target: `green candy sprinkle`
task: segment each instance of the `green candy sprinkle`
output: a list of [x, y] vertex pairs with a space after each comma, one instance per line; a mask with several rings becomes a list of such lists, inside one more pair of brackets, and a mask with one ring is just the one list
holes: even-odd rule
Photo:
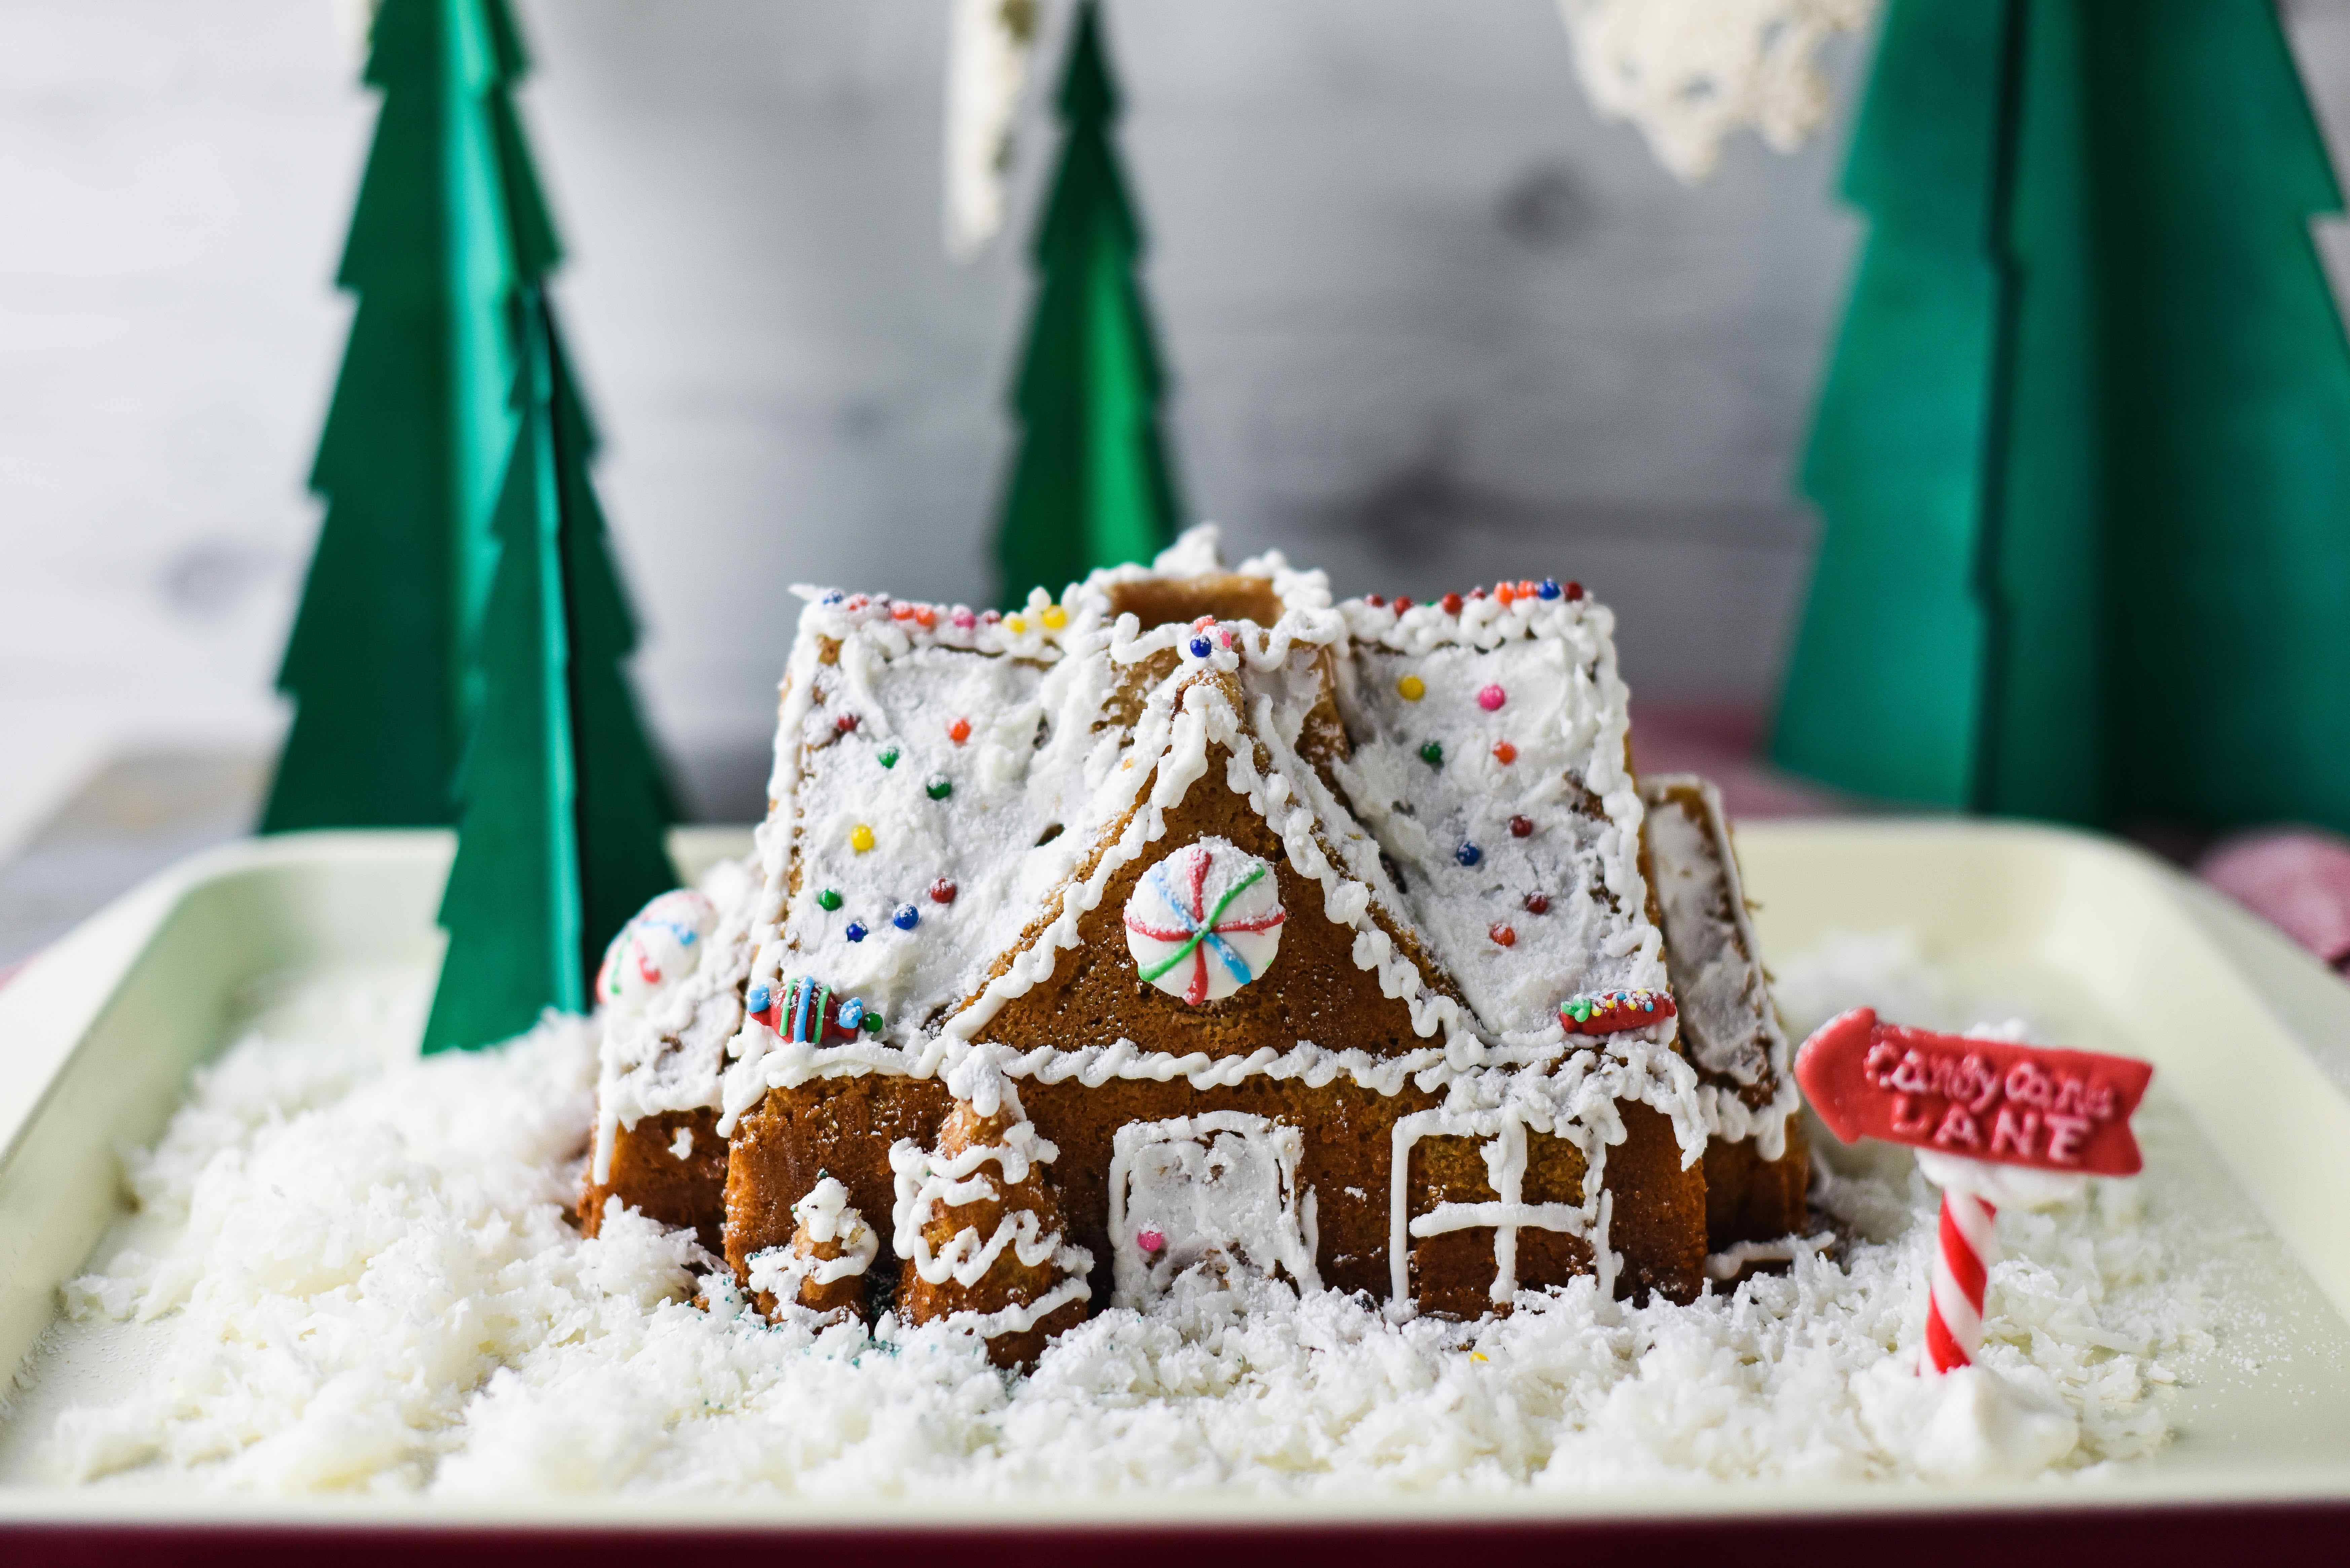
[[884, 1030], [884, 1021], [879, 1013], [868, 1011], [864, 1015], [861, 1022], [861, 1027], [868, 1033], [878, 1034]]
[[932, 774], [924, 786], [929, 798], [935, 800], [944, 800], [951, 794], [953, 787], [951, 781], [945, 774]]
[[880, 753], [878, 760], [882, 767], [886, 769], [894, 768], [900, 757], [900, 752], [897, 747], [891, 746]]
[[816, 896], [816, 901], [820, 909], [828, 911], [835, 911], [842, 907], [843, 898], [837, 890], [828, 888], [820, 890]]
[[1442, 766], [1443, 754], [1440, 743], [1432, 740], [1426, 742], [1419, 748], [1419, 754], [1423, 761], [1432, 766]]

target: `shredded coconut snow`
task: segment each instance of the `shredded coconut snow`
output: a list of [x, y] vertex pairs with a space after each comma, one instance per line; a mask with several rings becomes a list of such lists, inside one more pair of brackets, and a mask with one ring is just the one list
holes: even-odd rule
[[[567, 1220], [590, 1131], [597, 1054], [590, 1024], [554, 1020], [504, 1049], [388, 1064], [377, 1048], [250, 1035], [204, 1070], [159, 1143], [129, 1162], [140, 1215], [124, 1247], [72, 1286], [56, 1339], [139, 1322], [164, 1341], [119, 1391], [50, 1417], [32, 1449], [50, 1475], [267, 1491], [338, 1488], [465, 1494], [603, 1490], [959, 1494], [1221, 1487], [1265, 1495], [1336, 1489], [1592, 1489], [1637, 1480], [1882, 1480], [2014, 1469], [2016, 1420], [2077, 1437], [2043, 1460], [2064, 1471], [2150, 1453], [2169, 1436], [2163, 1389], [2188, 1376], [2220, 1318], [2199, 1224], [2160, 1180], [2099, 1186], [2090, 1199], [2047, 1214], [2002, 1215], [2010, 1254], [1992, 1272], [1985, 1361], [2003, 1388], [1912, 1377], [1935, 1195], [1898, 1158], [1822, 1179], [1818, 1197], [1833, 1248], [1797, 1242], [1790, 1268], [1682, 1306], [1605, 1301], [1587, 1278], [1485, 1323], [1390, 1322], [1367, 1300], [1257, 1282], [1229, 1290], [1191, 1277], [1143, 1311], [1110, 1309], [1056, 1342], [1025, 1379], [992, 1370], [976, 1343], [942, 1329], [762, 1323], [688, 1235], [618, 1210], [587, 1241]], [[1923, 981], [1883, 945], [1791, 970], [1788, 989], [1814, 1009]], [[2154, 1153], [2190, 1139], [2175, 1113], [2143, 1125]]]

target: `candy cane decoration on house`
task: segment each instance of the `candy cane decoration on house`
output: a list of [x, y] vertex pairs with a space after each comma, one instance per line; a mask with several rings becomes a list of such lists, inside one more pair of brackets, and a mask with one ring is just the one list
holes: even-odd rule
[[1836, 1138], [1848, 1143], [1868, 1136], [1918, 1148], [1918, 1167], [1942, 1191], [1920, 1371], [1932, 1376], [1973, 1364], [1982, 1344], [1989, 1270], [1999, 1259], [1995, 1220], [1999, 1203], [2036, 1207], [2078, 1196], [2089, 1175], [2135, 1176], [2144, 1162], [2128, 1124], [2153, 1075], [2151, 1064], [2128, 1058], [1972, 1036], [1941, 1034], [1879, 1023], [1871, 1010], [1856, 1009], [1826, 1023], [1805, 1042], [1797, 1055], [1795, 1073], [1809, 1102]]
[[1209, 837], [1171, 854], [1149, 868], [1128, 898], [1123, 914], [1128, 943], [1140, 979], [1193, 1006], [1230, 995], [1262, 974], [1274, 959], [1284, 918], [1271, 865], [1220, 837]]

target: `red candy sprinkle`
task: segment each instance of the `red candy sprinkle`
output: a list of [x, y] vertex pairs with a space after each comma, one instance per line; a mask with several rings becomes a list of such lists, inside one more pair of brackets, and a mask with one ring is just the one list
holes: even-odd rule
[[1499, 763], [1505, 766], [1513, 763], [1517, 756], [1517, 750], [1513, 743], [1506, 740], [1496, 741], [1492, 750], [1492, 755]]
[[1482, 600], [1487, 597], [1486, 590], [1481, 587], [1471, 588], [1467, 597], [1472, 600]]
[[1413, 602], [1409, 597], [1400, 597], [1394, 601], [1394, 607], [1399, 616], [1413, 607]]
[[1384, 607], [1387, 602], [1384, 596], [1377, 594], [1367, 596], [1366, 602], [1373, 607]]
[[1464, 603], [1462, 596], [1456, 592], [1445, 594], [1440, 601], [1444, 613], [1453, 616], [1461, 615]]
[[1489, 934], [1495, 944], [1505, 949], [1513, 946], [1517, 939], [1513, 928], [1504, 922], [1497, 922], [1491, 927]]
[[1585, 596], [1585, 589], [1579, 582], [1570, 581], [1564, 587], [1565, 597], [1570, 601], [1581, 600]]
[[1489, 712], [1499, 711], [1506, 702], [1506, 693], [1503, 688], [1498, 684], [1490, 684], [1478, 691], [1476, 700], [1480, 707]]
[[951, 614], [952, 624], [960, 629], [970, 630], [977, 625], [977, 618], [968, 607], [957, 607]]
[[962, 745], [967, 742], [972, 732], [972, 727], [967, 718], [957, 717], [948, 727], [948, 732], [951, 741], [957, 745]]
[[1523, 838], [1531, 836], [1535, 826], [1531, 819], [1523, 815], [1513, 815], [1508, 819], [1508, 828], [1513, 837]]
[[937, 621], [936, 607], [925, 605], [915, 607], [913, 618], [919, 626], [927, 630], [934, 628]]
[[928, 893], [932, 901], [942, 905], [953, 903], [958, 890], [956, 884], [948, 878], [941, 877], [932, 884]]
[[835, 726], [837, 733], [846, 734], [855, 731], [858, 727], [859, 716], [853, 713], [845, 713], [836, 718]]
[[1523, 901], [1523, 907], [1528, 913], [1538, 916], [1546, 913], [1549, 907], [1549, 901], [1546, 896], [1539, 892], [1528, 894]]

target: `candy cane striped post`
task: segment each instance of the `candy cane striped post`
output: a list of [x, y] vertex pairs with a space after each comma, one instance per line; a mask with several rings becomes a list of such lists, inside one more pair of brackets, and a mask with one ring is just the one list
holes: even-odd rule
[[1919, 1371], [1924, 1376], [1935, 1376], [1970, 1365], [1981, 1349], [1988, 1269], [1998, 1258], [1994, 1205], [1960, 1187], [1946, 1187], [1942, 1193], [1937, 1248], [1931, 1272], [1930, 1298]]

